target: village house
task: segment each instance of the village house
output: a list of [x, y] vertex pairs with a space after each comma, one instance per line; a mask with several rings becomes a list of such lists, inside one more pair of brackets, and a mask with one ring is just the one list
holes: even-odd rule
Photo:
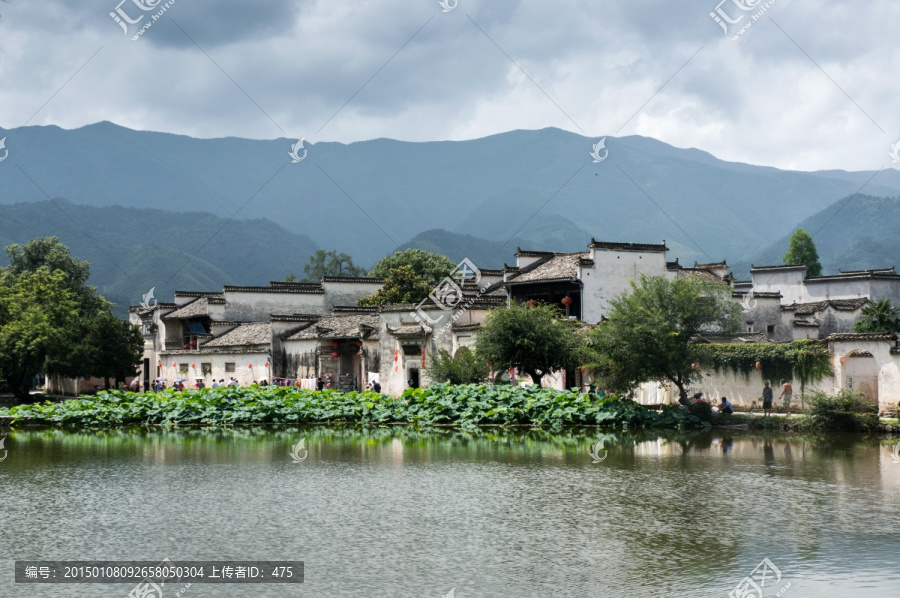
[[[354, 390], [378, 379], [384, 392], [396, 397], [406, 389], [430, 383], [424, 370], [442, 349], [452, 354], [462, 347], [473, 347], [479, 328], [491, 309], [503, 308], [513, 302], [539, 301], [559, 306], [570, 317], [590, 325], [600, 323], [608, 312], [611, 299], [627, 291], [640, 276], [697, 277], [731, 287], [733, 299], [743, 307], [741, 330], [736, 336], [705, 335], [699, 342], [785, 342], [807, 338], [825, 343], [834, 357], [834, 376], [810, 387], [832, 393], [843, 388], [857, 390], [885, 412], [895, 411], [900, 393], [900, 343], [894, 335], [861, 335], [851, 331], [867, 302], [887, 297], [900, 305], [900, 277], [893, 268], [847, 272], [829, 276], [807, 277], [805, 266], [752, 267], [750, 281], [734, 281], [725, 261], [684, 266], [668, 259], [666, 244], [605, 242], [592, 239], [584, 252], [566, 253], [517, 249], [515, 265], [496, 270], [475, 269], [474, 276], [457, 284], [447, 279], [421, 304], [358, 307], [357, 300], [375, 293], [384, 281], [371, 278], [326, 277], [318, 283], [274, 282], [262, 287], [226, 286], [219, 292], [175, 292], [173, 302], [130, 308], [131, 322], [140, 325], [146, 341], [140, 381], [147, 386], [155, 378], [185, 378], [189, 386], [199, 379], [208, 387], [215, 380], [235, 378], [243, 385], [261, 382]], [[758, 401], [763, 383], [757, 372], [746, 376], [707, 372], [697, 389], [711, 396], [728, 395], [737, 406], [749, 406]], [[647, 383], [634, 396], [642, 403], [675, 402], [674, 390], [662, 383]], [[555, 388], [586, 387], [591, 383], [590, 372], [557, 372], [544, 382]], [[527, 383], [527, 378], [514, 371], [509, 374]]]

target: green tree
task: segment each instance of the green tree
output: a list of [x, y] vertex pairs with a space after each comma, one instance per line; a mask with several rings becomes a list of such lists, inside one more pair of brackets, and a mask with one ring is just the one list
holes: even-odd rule
[[782, 261], [786, 264], [795, 265], [806, 264], [808, 276], [820, 276], [822, 269], [817, 250], [814, 242], [810, 234], [806, 231], [802, 229], [797, 229], [791, 236], [787, 253], [783, 256]]
[[89, 263], [70, 256], [68, 248], [53, 237], [32, 240], [23, 246], [15, 244], [5, 248], [10, 260], [9, 266], [0, 269], [0, 373], [20, 401], [27, 400], [32, 378], [40, 372], [76, 377], [94, 376], [121, 379], [134, 374], [143, 346], [143, 338], [134, 327], [112, 315], [111, 306], [87, 281], [89, 277]]
[[347, 254], [334, 251], [317, 250], [309, 259], [308, 263], [304, 266], [305, 282], [319, 282], [325, 276], [363, 277], [366, 273], [365, 268], [355, 266], [351, 257]]
[[27, 272], [35, 273], [40, 267], [46, 267], [50, 272], [63, 271], [67, 285], [83, 303], [82, 310], [101, 309], [106, 303], [97, 293], [97, 289], [87, 284], [90, 273], [89, 263], [71, 256], [68, 248], [55, 236], [34, 239], [23, 245], [13, 244], [5, 248], [10, 264], [1, 270], [4, 277], [17, 277]]
[[384, 286], [374, 294], [357, 300], [359, 306], [378, 306], [388, 304], [418, 303], [427, 297], [433, 288], [409, 266], [400, 266], [389, 271], [384, 279]]
[[854, 331], [863, 333], [872, 332], [895, 332], [900, 331], [900, 310], [892, 305], [889, 299], [882, 299], [864, 306], [861, 311], [862, 318], [854, 324]]
[[433, 383], [446, 383], [458, 385], [483, 383], [488, 377], [489, 371], [486, 363], [464, 345], [458, 349], [454, 355], [443, 349], [439, 350], [437, 355], [432, 357], [431, 365], [424, 370]]
[[691, 365], [700, 361], [700, 352], [694, 342], [699, 334], [705, 331], [729, 334], [739, 330], [741, 307], [731, 300], [731, 286], [706, 282], [696, 277], [671, 280], [663, 276], [653, 277], [642, 276], [639, 284], [632, 281], [630, 290], [611, 301], [608, 320], [598, 326], [592, 334], [592, 364], [610, 387], [622, 392], [633, 390], [640, 383], [653, 380], [667, 380], [676, 385], [682, 398], [687, 396], [686, 388], [699, 374]]
[[293, 272], [289, 272], [283, 279], [283, 282], [297, 282], [297, 278], [295, 274]]
[[32, 378], [44, 370], [47, 360], [63, 361], [71, 346], [72, 335], [71, 326], [78, 318], [79, 299], [73, 291], [66, 273], [61, 270], [50, 271], [45, 265], [33, 271], [26, 271], [17, 276], [4, 275], [0, 280], [0, 373], [14, 394], [20, 402], [28, 400]]
[[580, 364], [583, 344], [574, 322], [561, 317], [561, 311], [554, 306], [539, 304], [532, 307], [521, 305], [513, 305], [508, 309], [500, 309], [491, 311], [480, 328], [476, 341], [476, 355], [496, 370], [515, 368], [528, 374], [536, 385], [541, 385], [543, 377], [554, 371], [564, 368], [576, 368]]
[[419, 249], [410, 248], [385, 257], [378, 261], [370, 272], [370, 276], [384, 278], [388, 275], [391, 269], [395, 269], [401, 266], [407, 266], [413, 269], [415, 273], [433, 287], [454, 271], [456, 265], [444, 256]]
[[140, 328], [118, 318], [108, 311], [101, 311], [84, 317], [70, 330], [77, 331], [77, 339], [70, 344], [71, 348], [66, 355], [48, 360], [47, 370], [71, 377], [87, 376], [103, 378], [106, 388], [110, 388], [110, 378], [118, 383], [135, 374], [142, 358], [143, 340]]

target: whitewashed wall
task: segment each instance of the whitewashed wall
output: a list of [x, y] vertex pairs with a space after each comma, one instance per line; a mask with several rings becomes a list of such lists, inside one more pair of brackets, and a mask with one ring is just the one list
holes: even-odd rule
[[580, 276], [583, 286], [582, 295], [583, 321], [596, 324], [608, 310], [610, 300], [630, 289], [630, 281], [639, 279], [641, 274], [649, 276], [666, 276], [666, 254], [662, 252], [645, 252], [612, 250], [592, 248], [591, 252], [594, 262], [593, 268], [581, 268]]

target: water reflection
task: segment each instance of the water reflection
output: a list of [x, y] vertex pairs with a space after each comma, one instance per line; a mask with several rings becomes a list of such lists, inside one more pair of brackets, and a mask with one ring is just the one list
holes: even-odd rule
[[[26, 593], [12, 584], [12, 560], [28, 558], [81, 559], [304, 559], [308, 565], [304, 596], [440, 596], [455, 587], [455, 596], [625, 595], [630, 596], [726, 595], [767, 556], [791, 584], [786, 596], [900, 596], [897, 560], [900, 550], [900, 467], [881, 440], [849, 436], [817, 438], [739, 432], [602, 434], [595, 430], [419, 429], [399, 427], [314, 427], [146, 429], [74, 433], [55, 430], [9, 431], [6, 443], [8, 458], [0, 464], [2, 496], [0, 596], [125, 596], [122, 586], [30, 586]], [[189, 591], [196, 596], [296, 596], [289, 587], [194, 585]], [[303, 438], [308, 457], [296, 463], [290, 451]], [[595, 464], [588, 449], [600, 442], [608, 457]]]

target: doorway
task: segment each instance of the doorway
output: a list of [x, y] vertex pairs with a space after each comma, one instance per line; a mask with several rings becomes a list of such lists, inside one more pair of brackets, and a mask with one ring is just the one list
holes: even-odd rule
[[409, 374], [408, 382], [409, 388], [420, 388], [420, 371], [418, 367], [413, 367], [408, 370]]

